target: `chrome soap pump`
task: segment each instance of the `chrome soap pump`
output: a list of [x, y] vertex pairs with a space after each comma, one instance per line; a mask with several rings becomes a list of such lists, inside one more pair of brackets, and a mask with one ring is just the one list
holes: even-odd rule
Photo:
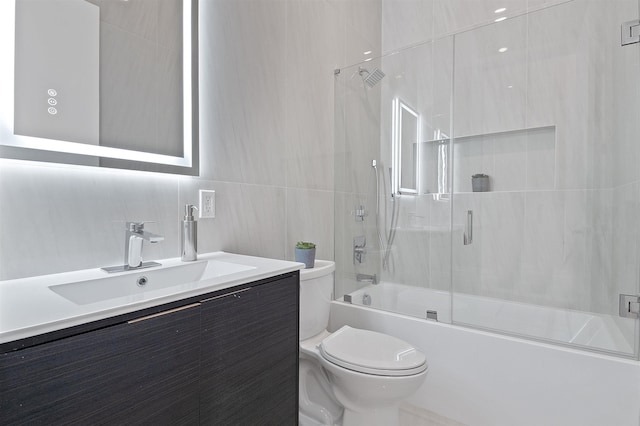
[[181, 229], [181, 261], [195, 261], [197, 258], [197, 223], [194, 217], [194, 210], [199, 210], [194, 205], [186, 204], [185, 207], [185, 214]]

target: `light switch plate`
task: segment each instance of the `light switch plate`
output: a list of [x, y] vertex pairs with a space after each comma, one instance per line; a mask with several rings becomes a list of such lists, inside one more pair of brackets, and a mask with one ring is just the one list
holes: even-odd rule
[[199, 218], [215, 218], [215, 190], [199, 190]]

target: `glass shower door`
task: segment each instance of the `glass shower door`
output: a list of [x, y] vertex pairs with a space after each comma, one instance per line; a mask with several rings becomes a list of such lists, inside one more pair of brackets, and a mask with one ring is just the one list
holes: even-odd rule
[[638, 319], [619, 316], [619, 294], [639, 295], [640, 227], [637, 217], [640, 210], [640, 102], [640, 44], [621, 45], [621, 23], [639, 18], [638, 0], [574, 0], [538, 9], [454, 35], [452, 146], [452, 323], [631, 357], [638, 357]]
[[[336, 298], [346, 297], [350, 303], [425, 319], [429, 314], [440, 321], [450, 322], [450, 236], [451, 232], [450, 165], [451, 80], [453, 67], [453, 37], [447, 36], [432, 40], [365, 62], [341, 69], [336, 78], [335, 213]], [[384, 77], [371, 81], [369, 75], [380, 77], [383, 72]]]

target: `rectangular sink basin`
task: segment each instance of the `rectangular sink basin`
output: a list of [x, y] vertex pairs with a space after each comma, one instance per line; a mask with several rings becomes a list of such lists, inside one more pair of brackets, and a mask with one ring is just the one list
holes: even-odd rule
[[175, 287], [196, 288], [200, 281], [211, 279], [255, 269], [256, 267], [215, 260], [209, 260], [155, 268], [129, 271], [103, 278], [68, 283], [49, 286], [50, 290], [78, 305], [85, 305], [125, 297], [131, 299], [131, 301], [144, 299], [145, 295], [152, 291]]

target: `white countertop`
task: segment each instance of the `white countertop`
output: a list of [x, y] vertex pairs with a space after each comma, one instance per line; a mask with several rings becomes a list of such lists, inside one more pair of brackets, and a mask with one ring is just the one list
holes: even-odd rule
[[198, 261], [214, 260], [250, 266], [252, 269], [222, 276], [206, 275], [199, 281], [139, 293], [134, 297], [121, 297], [82, 305], [74, 303], [51, 290], [50, 286], [81, 281], [92, 280], [119, 275], [132, 275], [136, 277], [150, 271], [183, 264], [179, 258], [160, 260], [161, 267], [128, 271], [115, 274], [108, 274], [98, 268], [71, 272], [4, 281], [0, 281], [0, 344], [30, 337], [156, 306], [295, 271], [304, 268], [304, 264], [286, 261], [218, 252], [198, 255]]

